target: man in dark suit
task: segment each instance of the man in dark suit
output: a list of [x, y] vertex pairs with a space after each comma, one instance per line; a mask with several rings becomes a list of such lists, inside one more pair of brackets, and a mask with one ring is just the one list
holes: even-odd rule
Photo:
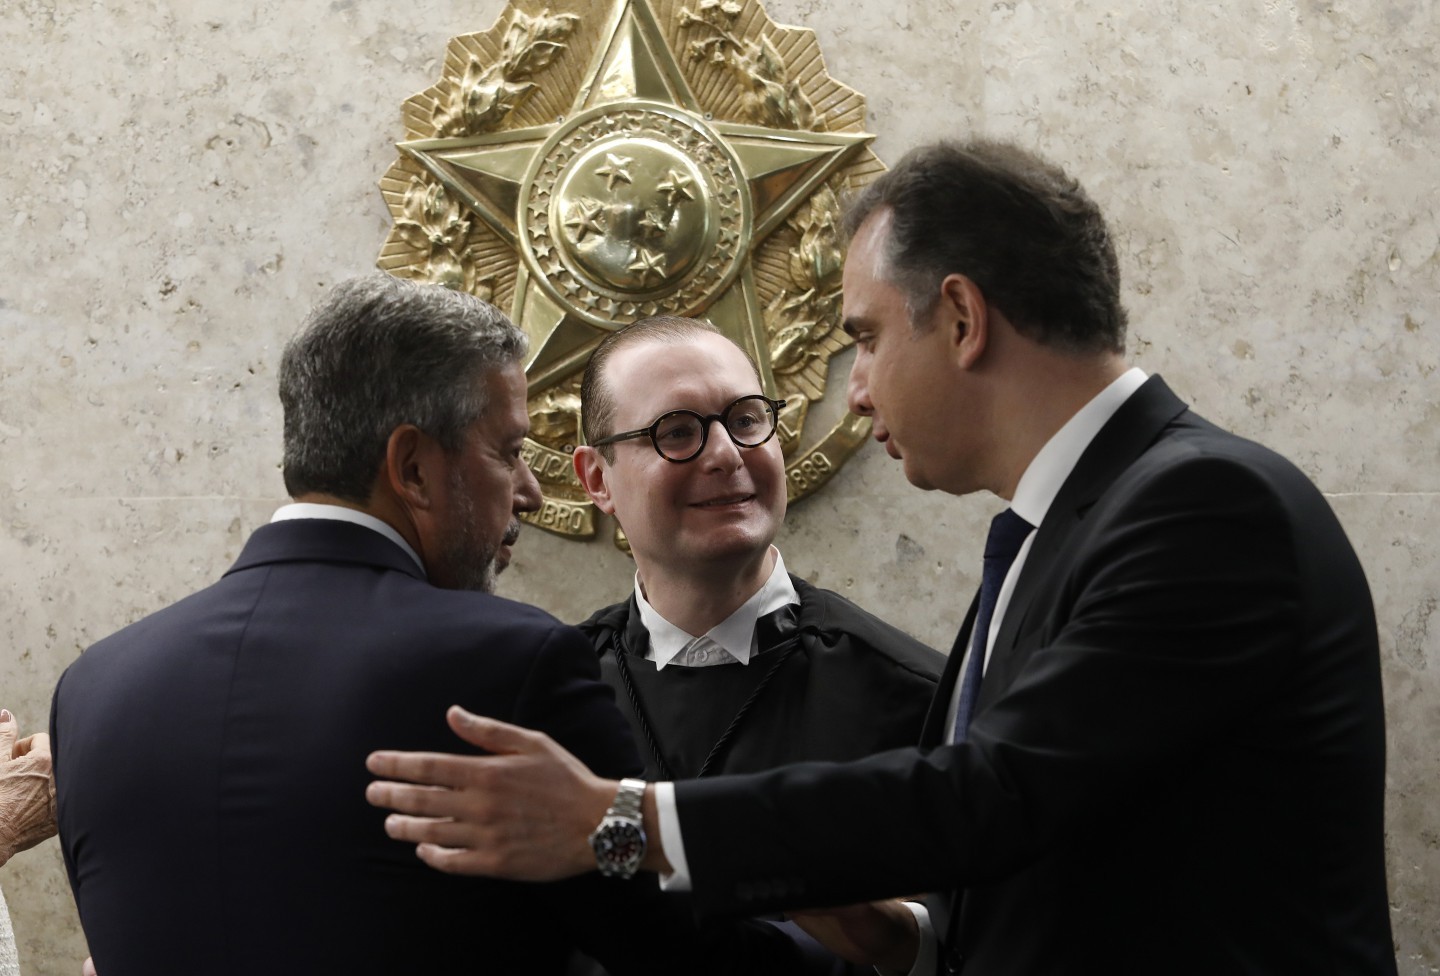
[[57, 687], [52, 715], [60, 831], [67, 868], [97, 969], [106, 976], [213, 973], [559, 973], [572, 946], [580, 945], [618, 972], [676, 972], [672, 953], [690, 933], [673, 925], [636, 937], [634, 917], [658, 908], [659, 891], [595, 875], [551, 887], [443, 877], [384, 835], [381, 813], [364, 803], [366, 753], [397, 741], [422, 751], [450, 745], [442, 709], [458, 699], [479, 712], [547, 731], [598, 773], [623, 776], [641, 768], [630, 737], [583, 636], [539, 610], [489, 594], [520, 529], [516, 515], [539, 506], [539, 487], [519, 455], [528, 430], [523, 335], [495, 309], [467, 295], [375, 274], [335, 288], [284, 352], [279, 374], [284, 424], [286, 486], [294, 501], [254, 534], [222, 580], [96, 644], [69, 668]]
[[[960, 495], [984, 489], [1010, 502], [987, 539], [982, 587], [962, 629], [927, 726], [927, 746], [839, 766], [799, 765], [763, 774], [650, 786], [645, 806], [653, 842], [645, 863], [692, 885], [697, 906], [710, 913], [846, 903], [923, 890], [941, 892], [928, 912], [881, 901], [814, 918], [814, 929], [890, 970], [976, 974], [1394, 974], [1383, 855], [1384, 728], [1376, 632], [1369, 590], [1350, 545], [1318, 490], [1285, 459], [1196, 418], [1158, 379], [1126, 367], [1117, 260], [1099, 209], [1063, 171], [1013, 146], [976, 142], [919, 149], [865, 191], [853, 210], [844, 284], [847, 329], [858, 341], [849, 394], [852, 409], [875, 416], [875, 435], [916, 486]], [[566, 876], [582, 864], [580, 840], [612, 784], [586, 777], [556, 777], [571, 805], [545, 836], [517, 844], [502, 837], [509, 816], [491, 790], [522, 767], [524, 803], [545, 802], [529, 786], [560, 754], [544, 737], [453, 711], [451, 726], [497, 755], [478, 760], [381, 754], [370, 759], [376, 773], [452, 788], [435, 794], [396, 784], [372, 784], [371, 798], [416, 815], [391, 818], [391, 835], [422, 842], [420, 855], [442, 869], [515, 877]], [[450, 850], [437, 849], [435, 815], [461, 818], [445, 825]]]

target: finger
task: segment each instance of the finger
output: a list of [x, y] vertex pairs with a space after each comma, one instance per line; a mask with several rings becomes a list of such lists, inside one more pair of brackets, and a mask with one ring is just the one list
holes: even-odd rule
[[448, 709], [446, 717], [449, 725], [460, 738], [489, 752], [499, 754], [510, 754], [536, 751], [544, 747], [541, 741], [549, 738], [540, 733], [470, 712], [456, 704]]
[[48, 733], [35, 733], [16, 742], [13, 747], [13, 756], [17, 758], [22, 756], [31, 755], [42, 758], [48, 763], [51, 757], [50, 740]]
[[13, 747], [18, 734], [18, 724], [14, 716], [6, 709], [0, 709], [0, 761], [11, 758], [13, 754]]
[[97, 972], [93, 962], [93, 957], [87, 957], [82, 966], [82, 976], [97, 976]]
[[418, 845], [416, 852], [418, 857], [431, 867], [446, 873], [474, 875], [491, 873], [493, 866], [488, 865], [480, 852], [466, 848], [456, 848], [427, 843]]
[[473, 825], [445, 819], [415, 817], [393, 814], [386, 818], [385, 828], [387, 835], [396, 840], [419, 844], [425, 843], [452, 848], [472, 848], [478, 846], [482, 840], [480, 833]]
[[384, 750], [369, 754], [366, 762], [367, 768], [371, 773], [384, 778], [455, 788], [474, 784], [479, 773], [494, 760], [481, 757], [422, 752], [404, 752]]
[[367, 785], [366, 799], [373, 806], [421, 816], [454, 816], [463, 804], [463, 794], [444, 788], [380, 781]]

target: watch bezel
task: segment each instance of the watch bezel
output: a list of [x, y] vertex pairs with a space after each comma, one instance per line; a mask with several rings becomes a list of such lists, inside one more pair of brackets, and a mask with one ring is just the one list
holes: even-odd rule
[[647, 840], [643, 825], [635, 819], [611, 813], [606, 815], [589, 838], [601, 874], [607, 877], [630, 878], [635, 874], [644, 858]]

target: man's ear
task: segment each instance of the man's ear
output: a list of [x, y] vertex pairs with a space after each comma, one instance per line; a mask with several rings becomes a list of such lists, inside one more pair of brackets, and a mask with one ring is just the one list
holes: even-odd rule
[[602, 512], [610, 515], [614, 515], [614, 505], [611, 498], [606, 477], [608, 466], [601, 455], [599, 449], [588, 446], [580, 446], [575, 448], [573, 456], [573, 464], [576, 475], [580, 483], [597, 508]]
[[983, 356], [990, 338], [989, 331], [992, 324], [988, 305], [982, 292], [972, 279], [960, 274], [950, 274], [941, 282], [941, 297], [935, 313], [937, 326], [947, 329], [948, 346], [957, 365], [970, 370]]
[[441, 471], [436, 465], [436, 454], [441, 451], [439, 443], [412, 424], [404, 424], [394, 429], [387, 440], [382, 479], [396, 498], [412, 509], [427, 510], [432, 506], [434, 487]]

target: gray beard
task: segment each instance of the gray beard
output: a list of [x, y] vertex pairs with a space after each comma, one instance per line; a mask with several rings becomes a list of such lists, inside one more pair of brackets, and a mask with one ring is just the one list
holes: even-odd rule
[[442, 551], [442, 558], [451, 571], [457, 589], [494, 594], [498, 572], [495, 563], [501, 542], [488, 543], [480, 537], [473, 500], [456, 478], [452, 480], [451, 490], [461, 502], [456, 522]]

